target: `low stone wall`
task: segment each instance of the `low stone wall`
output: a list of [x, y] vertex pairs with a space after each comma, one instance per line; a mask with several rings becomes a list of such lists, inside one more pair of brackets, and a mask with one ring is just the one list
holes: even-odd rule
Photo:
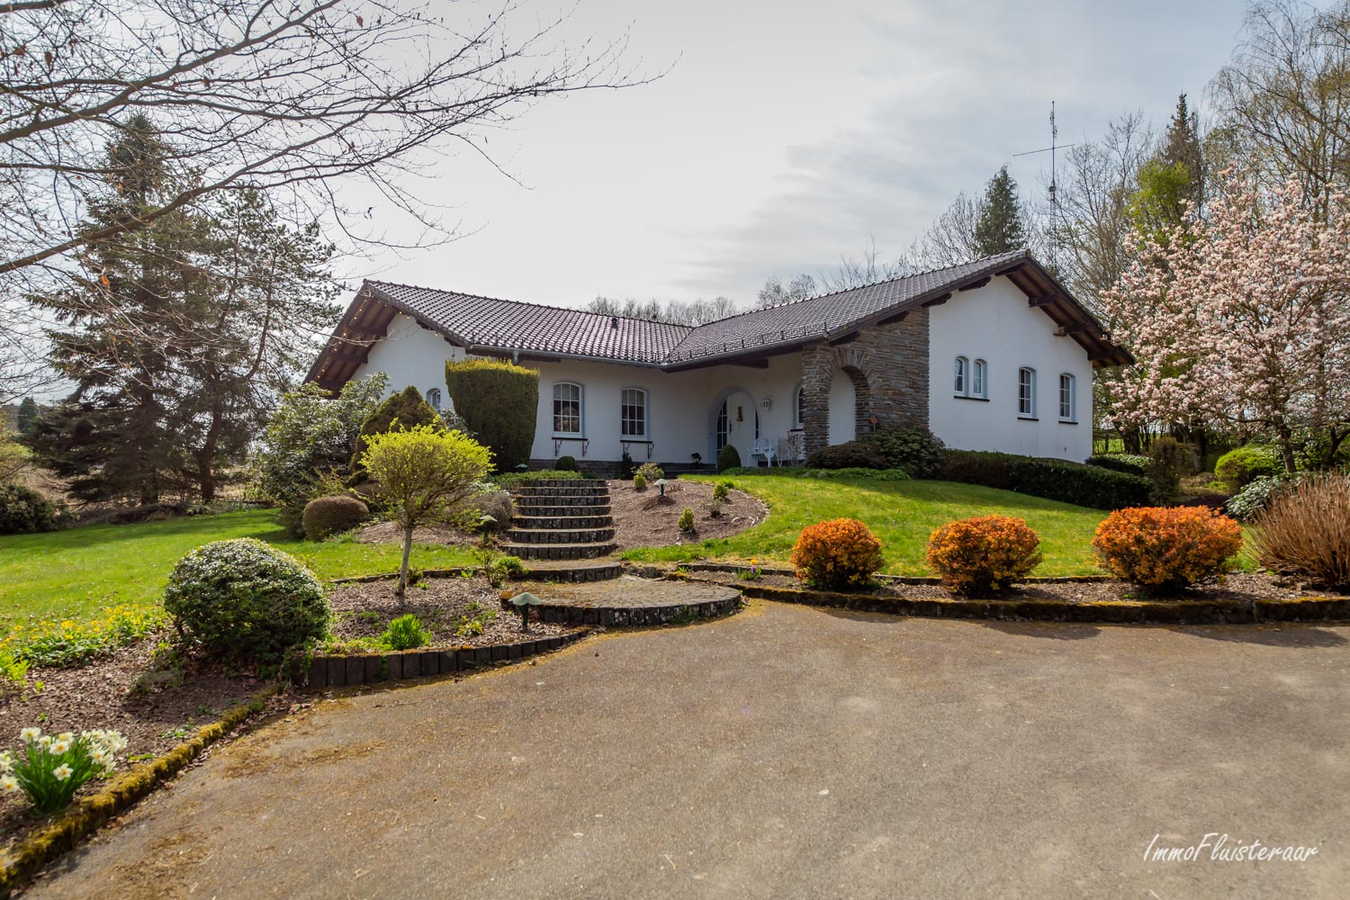
[[524, 639], [512, 643], [478, 647], [426, 649], [371, 654], [315, 655], [308, 662], [298, 661], [291, 671], [292, 683], [313, 688], [331, 688], [403, 680], [449, 674], [516, 660], [559, 649], [580, 639], [590, 632], [583, 629], [568, 634]]
[[1189, 625], [1212, 624], [1256, 624], [1264, 622], [1350, 622], [1350, 597], [1323, 596], [1265, 600], [1248, 603], [1234, 601], [1151, 601], [1147, 600], [1064, 602], [1028, 600], [911, 599], [877, 595], [831, 592], [747, 584], [739, 586], [744, 595], [761, 599], [864, 611], [939, 618], [1004, 619], [1114, 623], [1144, 623]]

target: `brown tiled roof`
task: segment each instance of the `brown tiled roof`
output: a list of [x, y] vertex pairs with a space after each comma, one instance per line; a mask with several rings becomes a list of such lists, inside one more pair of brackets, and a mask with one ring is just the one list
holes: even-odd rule
[[921, 306], [945, 302], [953, 292], [976, 287], [999, 275], [1005, 275], [1067, 335], [1071, 335], [1098, 365], [1123, 365], [1133, 361], [1127, 352], [1115, 345], [1093, 316], [1074, 299], [1024, 250], [735, 315], [698, 327], [680, 326], [371, 280], [363, 285], [307, 378], [333, 390], [346, 382], [365, 361], [369, 346], [384, 335], [393, 316], [400, 311], [470, 352], [566, 355], [670, 369], [687, 368], [780, 352], [813, 340], [841, 338], [854, 330]]
[[966, 264], [925, 272], [744, 313], [696, 328], [671, 351], [665, 362], [675, 364], [780, 344], [793, 343], [830, 336], [841, 328], [850, 329], [872, 317], [895, 310], [916, 299], [953, 288], [970, 280], [1006, 268], [1009, 264], [1028, 257], [1022, 250]]
[[690, 327], [598, 314], [579, 310], [531, 304], [385, 282], [365, 282], [376, 296], [386, 299], [464, 346], [554, 353], [657, 365], [691, 331]]

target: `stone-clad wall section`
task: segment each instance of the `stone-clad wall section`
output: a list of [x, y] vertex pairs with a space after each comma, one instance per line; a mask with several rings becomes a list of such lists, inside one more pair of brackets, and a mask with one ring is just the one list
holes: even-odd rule
[[921, 308], [908, 313], [903, 321], [861, 330], [856, 340], [833, 347], [824, 341], [807, 347], [803, 350], [803, 426], [806, 450], [809, 455], [828, 444], [829, 424], [828, 400], [834, 373], [841, 368], [855, 381], [857, 402], [856, 432], [861, 435], [870, 429], [869, 418], [875, 416], [879, 427], [928, 427], [929, 363], [929, 312]]

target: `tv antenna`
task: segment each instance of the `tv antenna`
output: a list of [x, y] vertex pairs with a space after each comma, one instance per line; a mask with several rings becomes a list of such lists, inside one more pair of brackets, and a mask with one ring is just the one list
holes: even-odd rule
[[1049, 152], [1051, 156], [1051, 177], [1048, 189], [1048, 197], [1052, 207], [1058, 208], [1056, 172], [1056, 155], [1058, 149], [1066, 149], [1076, 146], [1076, 144], [1058, 145], [1057, 141], [1058, 133], [1055, 110], [1055, 102], [1052, 101], [1049, 120], [1051, 128], [1051, 145], [1045, 148], [1013, 154], [1013, 158]]

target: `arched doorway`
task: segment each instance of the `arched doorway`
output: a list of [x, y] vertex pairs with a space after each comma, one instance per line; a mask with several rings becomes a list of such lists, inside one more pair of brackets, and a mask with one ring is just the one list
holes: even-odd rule
[[857, 437], [857, 389], [852, 374], [843, 369], [837, 369], [833, 374], [828, 399], [828, 445], [835, 445], [849, 442]]
[[718, 451], [727, 444], [734, 446], [739, 454], [743, 465], [752, 465], [750, 454], [759, 430], [757, 403], [749, 392], [739, 388], [726, 390], [715, 402], [710, 412], [710, 446], [711, 456], [708, 462], [715, 463]]

